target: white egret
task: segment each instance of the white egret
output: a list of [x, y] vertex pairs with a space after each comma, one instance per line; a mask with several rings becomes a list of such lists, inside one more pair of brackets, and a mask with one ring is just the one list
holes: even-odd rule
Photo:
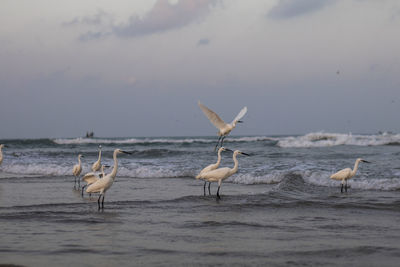
[[76, 186], [76, 182], [78, 177], [78, 184], [79, 182], [78, 188], [79, 190], [80, 186], [80, 181], [79, 176], [82, 170], [81, 162], [81, 158], [85, 157], [80, 154], [78, 156], [78, 164], [74, 165], [73, 170], [73, 175], [75, 176], [75, 180], [74, 189]]
[[[212, 170], [214, 170], [218, 168], [220, 164], [221, 160], [221, 152], [224, 151], [233, 151], [229, 149], [224, 147], [220, 147], [218, 151], [218, 155], [217, 162], [213, 164], [211, 164], [206, 167], [200, 171], [200, 172], [196, 177], [196, 179], [200, 179], [201, 175]], [[207, 181], [205, 181], [204, 186], [204, 196], [205, 194], [205, 189]], [[211, 182], [209, 182], [208, 190], [210, 195], [210, 186]]]
[[86, 185], [82, 186], [82, 195], [83, 197], [84, 189], [85, 187], [89, 186], [89, 185], [94, 183], [98, 180], [105, 176], [104, 169], [105, 167], [109, 167], [105, 165], [101, 165], [101, 173], [97, 174], [99, 173], [91, 172], [86, 174], [82, 177], [82, 181], [86, 182]]
[[235, 150], [233, 154], [234, 167], [233, 168], [223, 167], [225, 168], [220, 168], [204, 173], [200, 175], [199, 179], [204, 179], [205, 181], [212, 182], [218, 182], [217, 198], [221, 199], [220, 198], [219, 192], [222, 181], [226, 179], [234, 174], [238, 171], [238, 162], [237, 158], [236, 158], [238, 154], [249, 156], [249, 155], [245, 153], [238, 150]]
[[99, 151], [98, 160], [95, 162], [93, 164], [91, 168], [93, 172], [99, 171], [101, 167], [101, 151], [102, 153], [101, 148], [102, 148], [100, 144], [99, 146]]
[[102, 204], [102, 208], [104, 208], [104, 199], [106, 191], [111, 187], [115, 179], [117, 173], [118, 165], [117, 154], [123, 153], [130, 154], [132, 154], [131, 153], [124, 151], [120, 149], [115, 149], [113, 155], [114, 162], [114, 166], [112, 172], [88, 186], [86, 190], [87, 193], [100, 193], [98, 200], [98, 207], [100, 211], [100, 199], [103, 195]]
[[0, 165], [1, 165], [3, 161], [3, 157], [2, 148], [5, 146], [2, 144], [0, 144]]
[[242, 123], [241, 118], [245, 115], [247, 111], [247, 107], [244, 107], [238, 114], [231, 123], [225, 123], [216, 113], [205, 106], [199, 101], [198, 104], [201, 109], [203, 112], [214, 126], [219, 130], [218, 132], [219, 138], [216, 146], [215, 151], [221, 139], [221, 146], [223, 146], [223, 142], [225, 137], [235, 128], [237, 123]]
[[347, 180], [353, 177], [356, 173], [360, 162], [371, 163], [361, 158], [358, 158], [356, 161], [353, 169], [349, 168], [346, 168], [339, 171], [334, 174], [333, 174], [329, 177], [332, 179], [343, 181], [341, 183], [341, 193], [343, 193], [343, 188], [344, 186], [346, 193], [347, 191]]

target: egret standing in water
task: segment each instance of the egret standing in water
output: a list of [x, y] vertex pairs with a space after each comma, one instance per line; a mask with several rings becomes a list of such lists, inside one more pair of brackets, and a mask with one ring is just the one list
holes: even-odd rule
[[214, 126], [219, 130], [218, 132], [219, 138], [216, 145], [215, 149], [215, 151], [218, 146], [218, 145], [221, 140], [221, 147], [223, 146], [223, 142], [225, 137], [235, 128], [237, 123], [242, 123], [241, 118], [245, 115], [247, 111], [247, 107], [244, 107], [234, 119], [231, 123], [225, 123], [216, 113], [205, 106], [199, 101], [198, 104], [201, 109], [203, 112]]
[[4, 146], [3, 144], [0, 144], [0, 166], [2, 164], [3, 160], [3, 155], [2, 150]]
[[360, 158], [359, 157], [356, 161], [353, 169], [349, 168], [346, 168], [341, 170], [330, 176], [331, 179], [340, 180], [341, 182], [341, 193], [343, 193], [343, 187], [345, 190], [346, 193], [348, 188], [347, 184], [347, 180], [353, 177], [356, 173], [360, 162], [371, 163], [367, 161]]
[[223, 167], [225, 168], [220, 168], [201, 174], [199, 174], [199, 179], [204, 179], [205, 181], [212, 182], [218, 182], [217, 198], [220, 199], [220, 197], [219, 192], [222, 181], [226, 179], [234, 174], [238, 171], [238, 164], [237, 155], [240, 154], [244, 155], [249, 156], [249, 155], [245, 153], [238, 150], [235, 150], [233, 154], [234, 167], [233, 168]]
[[88, 186], [86, 190], [87, 193], [100, 193], [98, 200], [98, 208], [100, 211], [100, 198], [103, 196], [101, 204], [103, 210], [104, 208], [104, 199], [106, 191], [111, 187], [115, 179], [117, 173], [118, 165], [117, 154], [123, 153], [127, 154], [131, 154], [131, 153], [124, 151], [120, 149], [115, 149], [113, 155], [114, 162], [114, 166], [112, 172]]
[[75, 181], [74, 188], [76, 188], [76, 183], [78, 177], [78, 190], [80, 187], [80, 180], [79, 176], [82, 170], [81, 162], [81, 158], [85, 157], [80, 154], [78, 156], [78, 164], [74, 165], [73, 170], [73, 174], [75, 177]]
[[[199, 174], [196, 177], [196, 179], [200, 179], [202, 174], [203, 174], [212, 170], [214, 170], [218, 168], [220, 164], [221, 160], [221, 152], [224, 151], [233, 151], [224, 147], [220, 147], [218, 151], [218, 155], [217, 162], [213, 164], [208, 165], [208, 166], [201, 170]], [[206, 195], [205, 190], [207, 181], [205, 181], [204, 186], [204, 195]], [[211, 182], [209, 182], [208, 190], [210, 195], [210, 186]]]
[[101, 166], [101, 151], [102, 153], [101, 148], [102, 148], [100, 144], [99, 146], [99, 151], [98, 160], [95, 162], [93, 164], [91, 168], [93, 172], [99, 171]]
[[85, 184], [87, 185], [82, 186], [82, 197], [84, 192], [85, 187], [86, 187], [96, 182], [100, 179], [105, 176], [104, 168], [110, 166], [102, 165], [101, 166], [101, 172], [102, 173], [98, 174], [94, 172], [91, 172], [86, 174], [82, 177], [82, 181], [87, 183]]

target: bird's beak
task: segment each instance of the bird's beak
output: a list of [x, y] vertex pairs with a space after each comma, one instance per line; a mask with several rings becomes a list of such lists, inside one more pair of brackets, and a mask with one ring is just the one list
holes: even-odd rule
[[109, 168], [111, 166], [109, 165], [102, 165], [106, 168]]
[[240, 154], [248, 156], [251, 156], [249, 154], [242, 152], [240, 152]]
[[83, 154], [82, 156], [81, 154], [81, 158], [84, 158]]
[[228, 148], [225, 148], [225, 151], [229, 151], [232, 152], [234, 151]]
[[133, 153], [121, 150], [122, 153], [128, 154], [132, 154]]
[[362, 160], [360, 161], [367, 163], [372, 163], [370, 161]]
[[238, 121], [236, 122], [238, 123], [242, 123], [244, 122], [240, 120]]

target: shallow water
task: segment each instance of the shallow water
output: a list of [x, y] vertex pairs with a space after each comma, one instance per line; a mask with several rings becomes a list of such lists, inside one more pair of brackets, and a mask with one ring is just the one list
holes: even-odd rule
[[[362, 136], [358, 139], [392, 140], [387, 144], [317, 144], [334, 138], [317, 133], [310, 137], [311, 146], [304, 142], [305, 136], [293, 137], [237, 137], [226, 140], [225, 146], [251, 153], [250, 157], [239, 157], [239, 173], [221, 184], [221, 201], [215, 198], [217, 186], [211, 185], [211, 195], [203, 196], [203, 182], [192, 178], [200, 169], [216, 160], [216, 154], [212, 152], [215, 138], [148, 138], [140, 142], [135, 139], [75, 139], [31, 141], [9, 140], [3, 141], [8, 147], [4, 149], [5, 159], [0, 169], [0, 262], [31, 266], [56, 265], [63, 266], [77, 264], [81, 266], [140, 265], [236, 265], [313, 266], [317, 265], [340, 266], [347, 264], [354, 266], [397, 266], [400, 258], [400, 200], [399, 196], [400, 180], [399, 146], [393, 143], [396, 135]], [[89, 172], [90, 165], [96, 160], [98, 142], [103, 146], [103, 162], [112, 163], [111, 154], [116, 147], [134, 152], [132, 156], [124, 155], [119, 158], [120, 168], [116, 181], [106, 195], [104, 212], [97, 209], [97, 196], [81, 196], [80, 192], [73, 189], [73, 178], [70, 174], [78, 153], [84, 154], [84, 172]], [[352, 186], [347, 193], [340, 194], [339, 182], [329, 180], [329, 174], [345, 167], [352, 167], [357, 157], [362, 157], [374, 163], [361, 165], [356, 177], [348, 183]], [[305, 145], [288, 147], [279, 146], [280, 140], [296, 139]], [[233, 165], [230, 153], [224, 153], [221, 166]]]

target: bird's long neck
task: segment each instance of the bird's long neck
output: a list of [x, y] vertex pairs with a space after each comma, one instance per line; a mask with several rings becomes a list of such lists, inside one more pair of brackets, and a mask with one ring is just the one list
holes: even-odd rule
[[231, 175], [237, 172], [238, 168], [238, 161], [236, 157], [237, 157], [237, 155], [235, 152], [233, 155], [234, 166], [230, 171]]
[[354, 176], [356, 174], [358, 167], [360, 161], [358, 160], [356, 160], [354, 167], [352, 171], [352, 176]]
[[78, 161], [80, 167], [81, 164], [81, 157], [78, 157]]
[[99, 150], [99, 154], [98, 158], [99, 162], [101, 158], [101, 150]]
[[117, 173], [118, 166], [117, 153], [118, 152], [114, 152], [113, 156], [114, 162], [114, 166], [112, 171], [111, 174], [110, 174], [113, 179], [114, 179]]
[[216, 165], [220, 166], [219, 165], [221, 161], [221, 150], [219, 150], [218, 153], [218, 158], [216, 164]]

